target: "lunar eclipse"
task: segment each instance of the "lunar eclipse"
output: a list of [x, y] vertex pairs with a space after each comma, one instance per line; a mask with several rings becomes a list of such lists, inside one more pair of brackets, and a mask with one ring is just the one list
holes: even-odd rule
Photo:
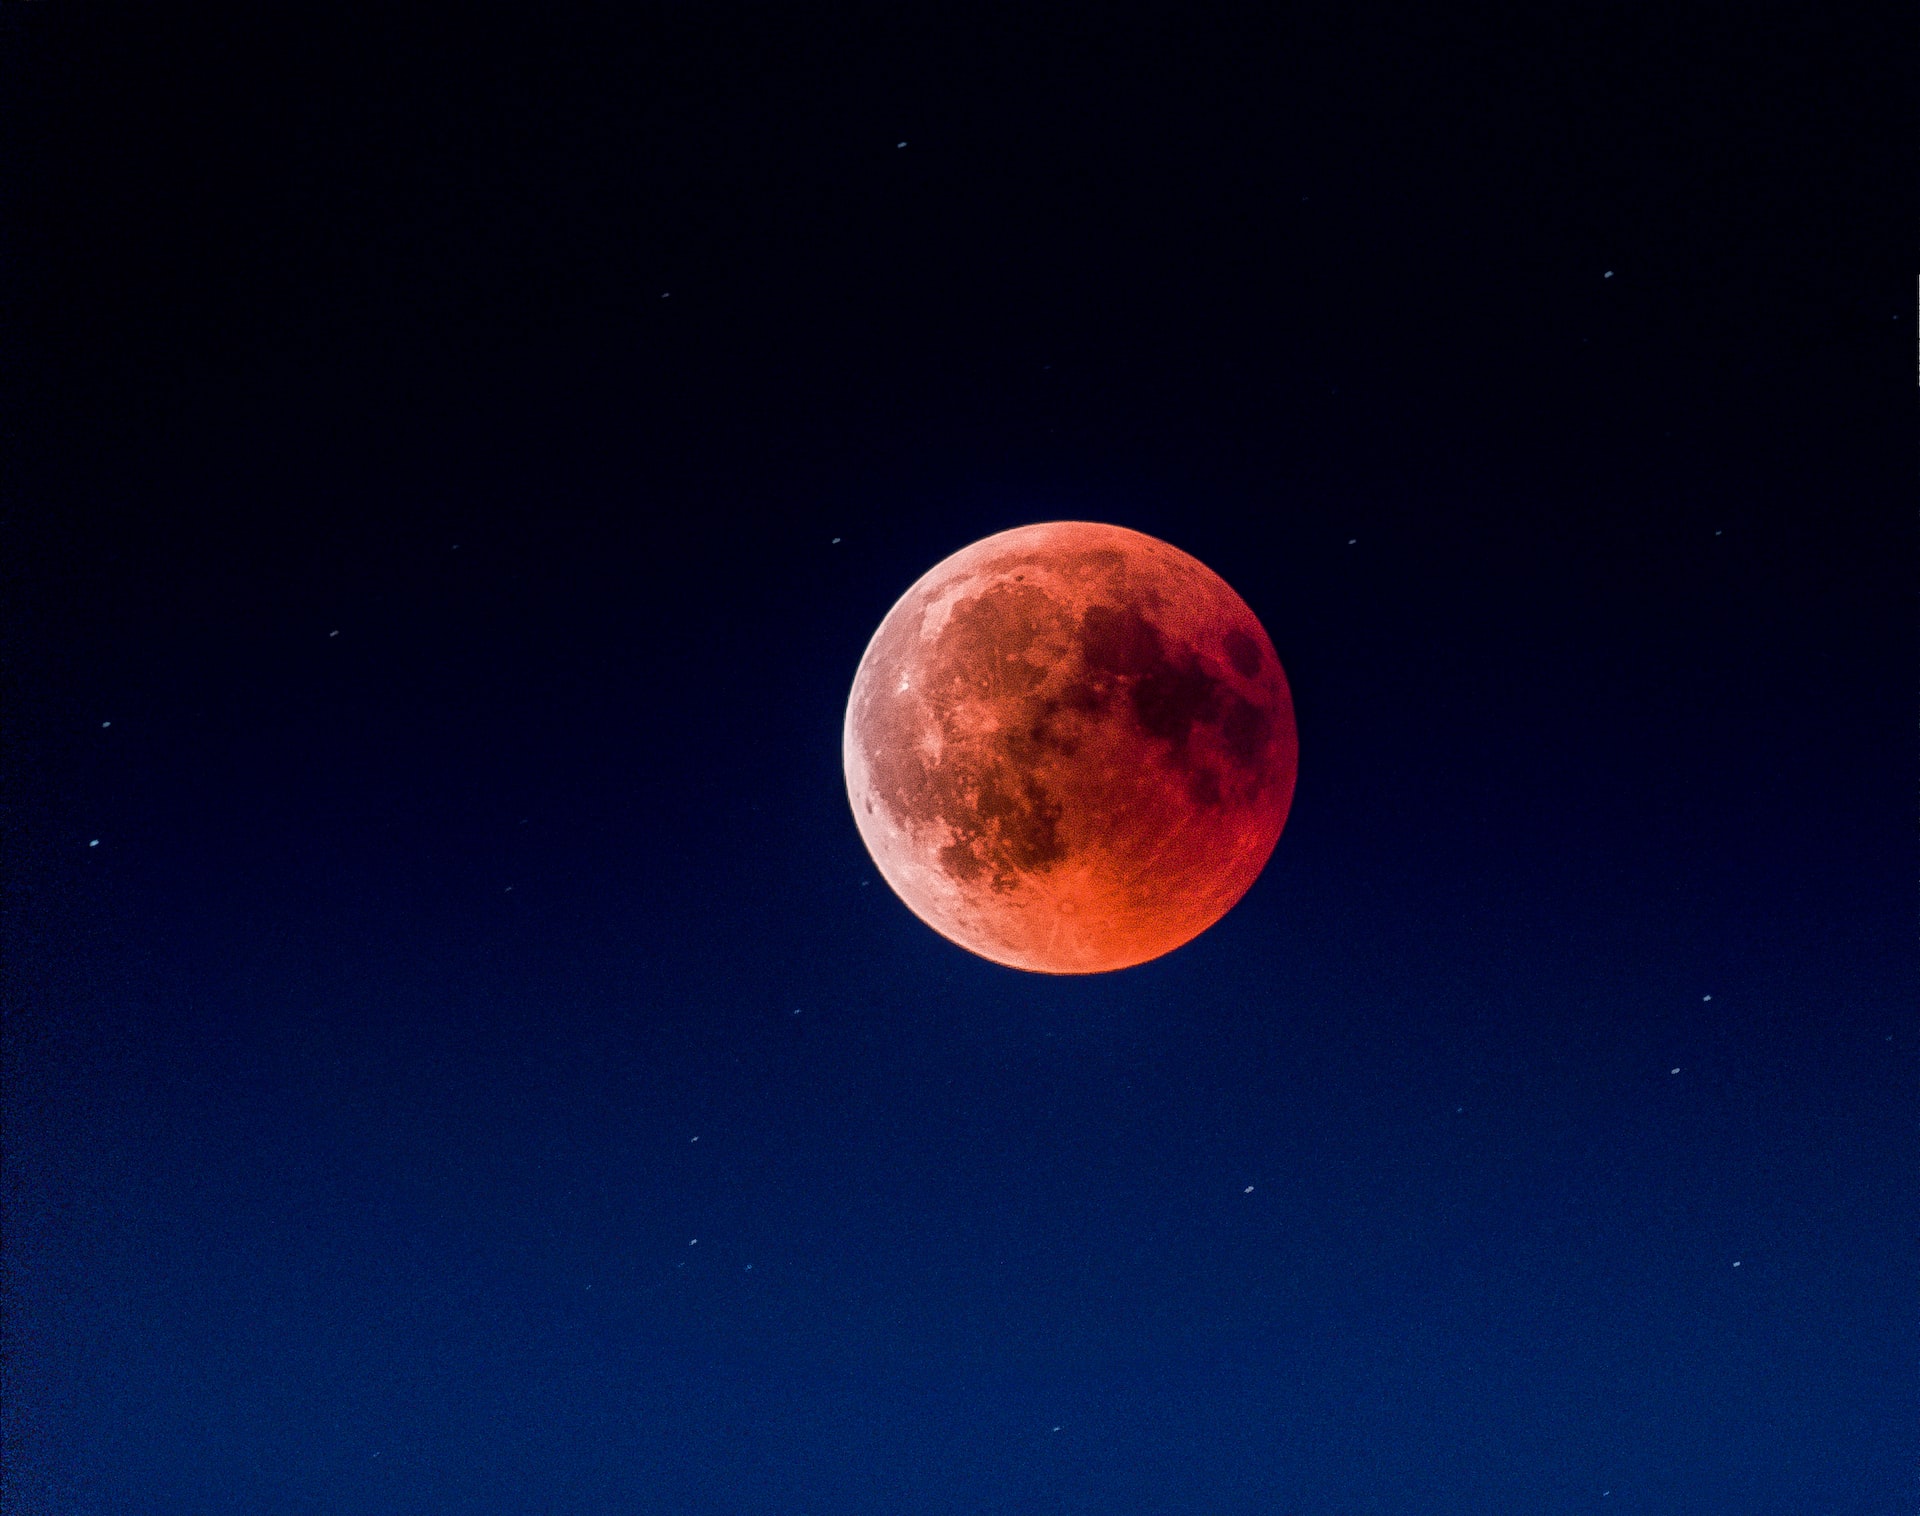
[[972, 544], [933, 567], [898, 600], [873, 636], [855, 675], [844, 724], [843, 755], [850, 800], [863, 840], [885, 880], [920, 919], [956, 944], [1000, 964], [1045, 974], [1088, 974], [1130, 967], [1169, 953], [1216, 923], [1248, 890], [1270, 857], [1288, 814], [1297, 770], [1297, 742], [1289, 684], [1264, 628], [1228, 584], [1195, 558], [1155, 538], [1113, 525], [1063, 521], [1016, 528]]

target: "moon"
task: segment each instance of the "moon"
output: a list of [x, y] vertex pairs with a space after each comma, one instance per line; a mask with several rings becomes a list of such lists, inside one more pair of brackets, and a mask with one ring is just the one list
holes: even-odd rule
[[934, 566], [898, 600], [874, 634], [855, 675], [842, 732], [845, 775], [856, 823], [881, 876], [922, 921], [956, 944], [1001, 965], [1048, 974], [1094, 974], [1144, 963], [1185, 944], [1221, 918], [1249, 889], [1271, 855], [1289, 811], [1298, 763], [1291, 690], [1267, 633], [1242, 599], [1206, 565], [1163, 541], [1125, 528], [1085, 521], [1026, 525], [976, 542]]

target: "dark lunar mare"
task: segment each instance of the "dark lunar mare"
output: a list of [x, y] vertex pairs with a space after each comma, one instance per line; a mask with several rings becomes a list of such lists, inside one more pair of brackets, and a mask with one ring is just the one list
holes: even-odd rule
[[[1167, 744], [1171, 763], [1190, 776], [1189, 793], [1198, 803], [1210, 806], [1220, 803], [1219, 776], [1193, 754], [1191, 740], [1196, 725], [1218, 726], [1228, 755], [1252, 782], [1251, 794], [1258, 794], [1266, 779], [1264, 760], [1273, 725], [1267, 712], [1208, 671], [1196, 651], [1182, 640], [1171, 647], [1159, 627], [1133, 607], [1090, 606], [1082, 621], [1081, 644], [1090, 684], [1098, 687], [1104, 675], [1127, 686], [1135, 718], [1143, 732]], [[1242, 676], [1252, 678], [1262, 657], [1252, 639], [1236, 628], [1224, 639], [1228, 656]]]

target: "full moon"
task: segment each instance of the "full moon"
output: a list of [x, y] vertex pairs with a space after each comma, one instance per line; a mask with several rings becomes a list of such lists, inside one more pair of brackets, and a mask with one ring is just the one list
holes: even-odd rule
[[1250, 609], [1216, 573], [1166, 542], [1114, 525], [1060, 521], [1018, 528], [978, 541], [933, 567], [898, 600], [873, 636], [855, 675], [842, 734], [846, 782], [859, 831], [883, 878], [920, 919], [956, 944], [999, 964], [1046, 974], [1085, 974], [1126, 968], [1171, 952], [1214, 924], [1246, 893], [1268, 860], [1286, 820], [1296, 777], [1297, 744], [1290, 689], [1269, 637]]

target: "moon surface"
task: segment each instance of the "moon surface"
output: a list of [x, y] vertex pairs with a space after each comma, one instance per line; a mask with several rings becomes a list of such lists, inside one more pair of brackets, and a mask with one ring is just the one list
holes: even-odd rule
[[1158, 539], [1113, 525], [1060, 521], [1017, 528], [974, 543], [929, 570], [890, 610], [869, 644], [855, 677], [844, 722], [843, 755], [850, 800], [862, 837], [884, 879], [921, 920], [960, 946], [1000, 964], [1047, 974], [1098, 973], [1146, 962], [1183, 945], [1222, 917], [1250, 887], [1268, 860], [1288, 815], [1298, 762], [1290, 687], [1266, 632], [1241, 598], [1203, 563]]

